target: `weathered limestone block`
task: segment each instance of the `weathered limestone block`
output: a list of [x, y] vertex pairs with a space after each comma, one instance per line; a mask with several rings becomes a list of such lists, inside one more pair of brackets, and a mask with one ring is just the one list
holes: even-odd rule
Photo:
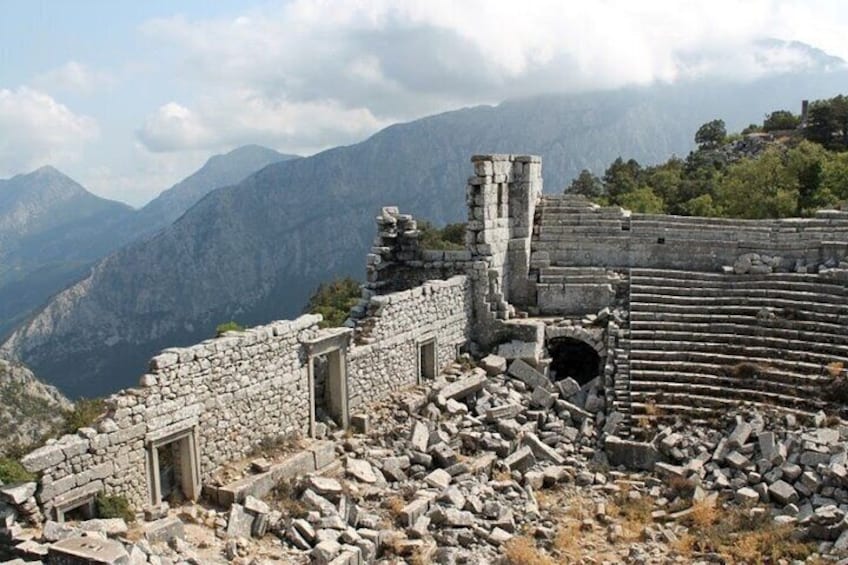
[[94, 564], [113, 565], [125, 565], [130, 563], [129, 555], [120, 542], [94, 537], [74, 537], [59, 541], [51, 545], [48, 550], [48, 562], [52, 565], [90, 565]]

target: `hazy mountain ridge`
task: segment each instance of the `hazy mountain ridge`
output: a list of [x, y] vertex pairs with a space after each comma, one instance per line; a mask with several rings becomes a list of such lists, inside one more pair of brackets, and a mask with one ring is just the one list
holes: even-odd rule
[[0, 336], [14, 328], [35, 308], [43, 304], [48, 298], [86, 275], [92, 264], [127, 243], [152, 234], [170, 224], [210, 191], [235, 183], [269, 164], [294, 157], [260, 146], [253, 145], [239, 148], [226, 154], [213, 156], [196, 172], [164, 192], [140, 210], [91, 194], [83, 186], [54, 168], [47, 166], [30, 173], [0, 181]]
[[98, 265], [89, 277], [59, 295], [3, 345], [3, 352], [23, 358], [48, 380], [72, 394], [97, 394], [135, 384], [147, 358], [160, 347], [186, 344], [211, 336], [216, 324], [231, 319], [248, 324], [297, 315], [315, 284], [341, 274], [362, 275], [365, 253], [374, 235], [373, 218], [382, 205], [399, 205], [402, 211], [440, 222], [461, 220], [465, 215], [464, 179], [470, 174], [469, 155], [498, 151], [542, 154], [546, 191], [560, 191], [584, 167], [599, 173], [619, 154], [647, 164], [688, 152], [697, 126], [716, 117], [724, 118], [730, 130], [737, 130], [777, 108], [799, 110], [801, 98], [830, 97], [848, 84], [848, 72], [785, 74], [742, 84], [704, 82], [575, 95], [546, 96], [460, 110], [388, 127], [360, 144], [328, 150], [314, 156], [270, 165], [237, 185], [209, 193], [176, 222], [146, 242], [128, 246]]

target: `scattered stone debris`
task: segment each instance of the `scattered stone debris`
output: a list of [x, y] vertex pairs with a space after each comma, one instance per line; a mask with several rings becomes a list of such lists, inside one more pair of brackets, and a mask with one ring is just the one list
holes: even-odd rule
[[[807, 422], [785, 412], [740, 409], [720, 420], [698, 424], [681, 420], [660, 425], [650, 443], [616, 437], [617, 415], [587, 410], [588, 391], [598, 384], [551, 383], [540, 370], [525, 362], [488, 355], [477, 369], [458, 364], [425, 386], [401, 391], [369, 410], [369, 434], [336, 432], [330, 439], [338, 457], [321, 472], [284, 478], [262, 499], [249, 494], [225, 508], [214, 503], [145, 509], [146, 522], [129, 524], [119, 519], [59, 523], [48, 520], [40, 530], [22, 528], [16, 511], [34, 496], [32, 483], [0, 486], [0, 535], [11, 544], [12, 563], [264, 563], [272, 560], [295, 563], [568, 563], [590, 557], [595, 563], [643, 563], [745, 561], [745, 551], [762, 551], [766, 544], [776, 544], [771, 553], [797, 559], [836, 558], [848, 551], [848, 425], [822, 417]], [[245, 466], [260, 476], [274, 467], [271, 456], [255, 459]], [[733, 524], [732, 532], [719, 535], [721, 525]]]

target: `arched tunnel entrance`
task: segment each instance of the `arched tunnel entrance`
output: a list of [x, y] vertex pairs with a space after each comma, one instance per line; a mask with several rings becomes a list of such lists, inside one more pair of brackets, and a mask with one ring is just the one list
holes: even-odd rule
[[548, 351], [552, 360], [550, 370], [551, 379], [556, 381], [571, 377], [582, 386], [596, 378], [600, 373], [600, 356], [593, 347], [582, 341], [567, 337], [552, 338], [548, 343]]

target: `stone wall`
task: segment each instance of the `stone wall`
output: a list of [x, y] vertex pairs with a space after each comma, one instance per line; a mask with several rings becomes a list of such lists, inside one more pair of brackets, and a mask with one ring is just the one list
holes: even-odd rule
[[92, 428], [84, 428], [76, 435], [68, 435], [25, 456], [22, 462], [27, 469], [41, 475], [38, 500], [46, 511], [101, 491], [125, 495], [137, 508], [151, 501], [148, 480], [148, 447], [151, 443], [192, 429], [198, 453], [200, 480], [206, 478], [221, 464], [242, 458], [264, 438], [307, 432], [309, 420], [309, 392], [307, 386], [307, 360], [299, 341], [316, 331], [320, 317], [308, 315], [293, 321], [278, 322], [206, 341], [192, 347], [166, 350], [151, 360], [151, 373], [142, 377], [140, 388], [124, 390], [109, 398], [109, 413]]
[[[121, 391], [108, 399], [109, 412], [92, 427], [53, 441], [23, 458], [24, 467], [40, 476], [36, 497], [45, 515], [55, 517], [55, 509], [67, 509], [101, 491], [126, 496], [137, 509], [152, 501], [151, 452], [157, 445], [188, 433], [197, 455], [199, 484], [209, 478], [222, 464], [242, 459], [266, 438], [310, 434], [309, 354], [315, 343], [335, 337], [333, 330], [319, 330], [320, 316], [305, 315], [293, 321], [282, 321], [213, 339], [191, 347], [167, 349], [150, 361], [150, 373], [142, 377], [138, 388]], [[356, 341], [346, 349], [348, 410], [376, 400], [392, 390], [418, 382], [421, 344], [433, 340], [439, 368], [455, 360], [458, 347], [468, 342], [471, 319], [471, 284], [466, 276], [456, 276], [444, 281], [431, 281], [409, 290], [372, 296], [354, 332]]]
[[435, 280], [409, 290], [371, 297], [367, 308], [368, 317], [360, 322], [355, 331], [355, 342], [348, 353], [349, 389], [351, 409], [401, 387], [417, 383], [419, 375], [419, 345], [435, 339], [438, 367], [444, 367], [457, 357], [457, 348], [468, 341], [472, 317], [471, 284], [467, 276], [455, 276], [445, 281]]

